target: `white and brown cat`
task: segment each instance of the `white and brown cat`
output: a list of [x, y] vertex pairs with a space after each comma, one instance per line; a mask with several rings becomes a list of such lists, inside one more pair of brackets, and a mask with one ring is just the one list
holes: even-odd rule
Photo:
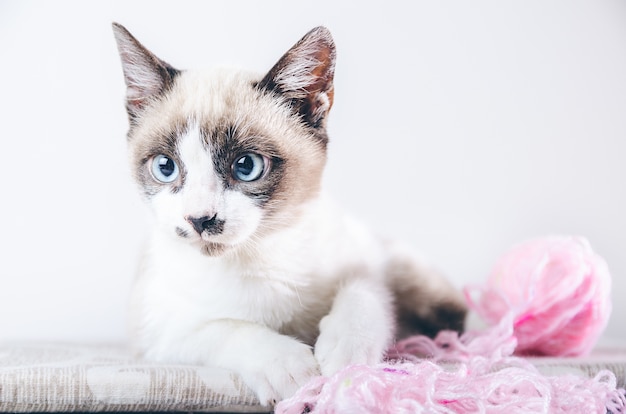
[[397, 336], [415, 332], [431, 334], [442, 328], [462, 329], [466, 309], [458, 292], [444, 279], [418, 261], [408, 248], [379, 238], [334, 205], [320, 189], [328, 141], [326, 122], [334, 97], [335, 46], [329, 31], [321, 26], [310, 31], [283, 56], [265, 76], [233, 69], [179, 70], [156, 57], [119, 24], [113, 24], [127, 87], [128, 139], [132, 172], [155, 217], [153, 231], [133, 292], [131, 307], [132, 334], [135, 346], [148, 359], [219, 366], [237, 371], [263, 404], [271, 404], [290, 395], [314, 375], [329, 375], [351, 363], [378, 363]]

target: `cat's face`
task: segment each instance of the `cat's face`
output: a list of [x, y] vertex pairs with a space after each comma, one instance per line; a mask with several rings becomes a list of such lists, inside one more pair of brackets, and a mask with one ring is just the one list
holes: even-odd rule
[[327, 139], [325, 123], [333, 98], [334, 45], [328, 31], [322, 28], [314, 29], [284, 55], [265, 77], [234, 70], [179, 71], [156, 57], [135, 40], [122, 26], [114, 25], [127, 85], [127, 106], [130, 122], [128, 138], [132, 170], [143, 194], [154, 210], [158, 226], [173, 236], [193, 245], [207, 255], [217, 255], [235, 248], [253, 246], [255, 241], [267, 234], [284, 228], [298, 217], [300, 208], [317, 195], [325, 162]]

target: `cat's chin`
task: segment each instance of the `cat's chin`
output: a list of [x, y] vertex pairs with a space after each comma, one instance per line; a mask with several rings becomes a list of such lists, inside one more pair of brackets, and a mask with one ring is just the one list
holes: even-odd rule
[[203, 242], [201, 246], [201, 251], [204, 255], [212, 257], [220, 256], [233, 247], [222, 243], [208, 242]]

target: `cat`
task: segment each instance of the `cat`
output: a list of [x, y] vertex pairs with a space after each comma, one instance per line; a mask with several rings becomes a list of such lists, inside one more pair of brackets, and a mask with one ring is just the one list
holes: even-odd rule
[[336, 206], [320, 187], [329, 138], [325, 127], [334, 97], [335, 44], [327, 28], [317, 26], [287, 51], [264, 76], [234, 69], [179, 70], [153, 55], [120, 24], [112, 23], [126, 84], [126, 108], [129, 121], [128, 144], [131, 169], [142, 195], [154, 214], [153, 230], [133, 288], [130, 310], [131, 341], [143, 357], [157, 360], [217, 366], [234, 370], [266, 406], [290, 396], [315, 375], [331, 375], [349, 364], [376, 364], [396, 338], [415, 332], [433, 334], [443, 327], [462, 331], [466, 309], [460, 294], [447, 280], [421, 262], [413, 252], [399, 243], [382, 239]]

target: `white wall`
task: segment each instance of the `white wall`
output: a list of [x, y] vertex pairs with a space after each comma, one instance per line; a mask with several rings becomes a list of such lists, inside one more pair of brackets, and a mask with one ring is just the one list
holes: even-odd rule
[[126, 116], [123, 107], [124, 85], [110, 24], [119, 20], [159, 56], [180, 68], [230, 63], [264, 71], [309, 29], [322, 23], [332, 29], [338, 48], [335, 104], [330, 121], [332, 143], [326, 183], [339, 199], [377, 229], [416, 244], [460, 286], [482, 281], [498, 256], [515, 243], [532, 237], [555, 233], [584, 235], [609, 264], [614, 278], [614, 312], [606, 337], [626, 339], [621, 321], [626, 317], [626, 251], [626, 142], [626, 4], [622, 1], [471, 1], [386, 2], [378, 6], [363, 2], [324, 1], [302, 3], [291, 1], [241, 2], [49, 2], [3, 1], [0, 5], [0, 114], [2, 199], [0, 203], [0, 339], [23, 340], [119, 341], [125, 337], [125, 306], [139, 247], [149, 227], [145, 211], [129, 179], [125, 156]]

